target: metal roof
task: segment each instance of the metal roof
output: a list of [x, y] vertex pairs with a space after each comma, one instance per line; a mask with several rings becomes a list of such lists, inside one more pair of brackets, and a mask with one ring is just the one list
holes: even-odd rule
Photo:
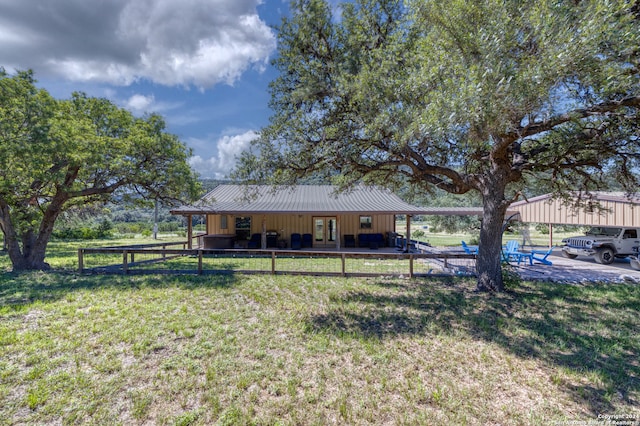
[[[594, 201], [606, 201], [617, 202], [627, 204], [640, 204], [640, 195], [634, 194], [629, 195], [623, 192], [613, 192], [595, 191], [588, 194], [583, 194], [583, 196], [586, 200], [589, 194]], [[519, 201], [511, 204], [511, 208], [517, 208], [529, 204], [539, 202], [548, 202], [553, 201], [553, 194], [550, 193], [546, 194]]]
[[350, 213], [357, 214], [392, 214], [425, 215], [429, 214], [452, 215], [482, 215], [482, 208], [442, 208], [418, 207], [405, 202], [389, 190], [366, 186], [360, 186], [339, 194], [336, 186], [322, 185], [301, 185], [274, 189], [272, 186], [262, 185], [247, 186], [224, 184], [217, 187], [205, 195], [194, 205], [182, 206], [171, 211], [172, 214], [184, 215], [213, 214], [338, 214]]

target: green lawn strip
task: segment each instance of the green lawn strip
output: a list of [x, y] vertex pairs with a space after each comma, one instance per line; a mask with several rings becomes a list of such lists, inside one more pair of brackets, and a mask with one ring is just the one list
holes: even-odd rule
[[638, 318], [640, 291], [633, 285], [564, 286], [526, 283], [512, 292], [498, 296], [473, 293], [474, 282], [454, 280], [354, 279], [289, 276], [84, 276], [71, 273], [34, 273], [0, 275], [0, 417], [7, 424], [75, 423], [170, 424], [380, 424], [545, 424], [557, 420], [597, 418], [597, 413], [637, 413], [640, 405]]

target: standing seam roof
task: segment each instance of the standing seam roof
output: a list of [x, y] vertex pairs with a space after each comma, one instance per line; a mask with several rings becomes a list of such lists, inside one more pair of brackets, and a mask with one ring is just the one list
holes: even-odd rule
[[419, 214], [425, 212], [425, 208], [417, 207], [405, 202], [392, 192], [387, 190], [373, 187], [357, 187], [347, 192], [337, 194], [335, 186], [321, 185], [302, 185], [291, 187], [284, 187], [275, 190], [269, 186], [220, 185], [203, 197], [194, 205], [181, 207], [172, 211], [174, 213], [261, 213], [334, 213], [349, 212]]

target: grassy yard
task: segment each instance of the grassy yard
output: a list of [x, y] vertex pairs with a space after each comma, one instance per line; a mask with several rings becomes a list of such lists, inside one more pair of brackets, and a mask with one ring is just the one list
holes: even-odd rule
[[[0, 272], [0, 424], [155, 424], [168, 425], [211, 424], [310, 425], [321, 424], [544, 425], [575, 420], [598, 420], [598, 416], [640, 416], [640, 288], [636, 285], [560, 285], [526, 282], [499, 296], [475, 293], [473, 281], [437, 279], [340, 278], [257, 275], [194, 276], [141, 276], [79, 275], [73, 271], [75, 247], [62, 245], [52, 247], [51, 264], [66, 271], [18, 274]], [[0, 254], [0, 265], [7, 265], [6, 254]]]

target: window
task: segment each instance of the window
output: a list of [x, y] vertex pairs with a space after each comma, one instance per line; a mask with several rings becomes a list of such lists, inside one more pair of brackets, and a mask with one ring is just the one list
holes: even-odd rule
[[360, 216], [360, 228], [363, 229], [371, 229], [372, 227], [372, 217], [370, 216]]
[[249, 240], [251, 235], [251, 217], [235, 217], [235, 231], [237, 240]]
[[223, 229], [228, 229], [228, 220], [227, 215], [221, 215], [220, 220], [220, 228]]

